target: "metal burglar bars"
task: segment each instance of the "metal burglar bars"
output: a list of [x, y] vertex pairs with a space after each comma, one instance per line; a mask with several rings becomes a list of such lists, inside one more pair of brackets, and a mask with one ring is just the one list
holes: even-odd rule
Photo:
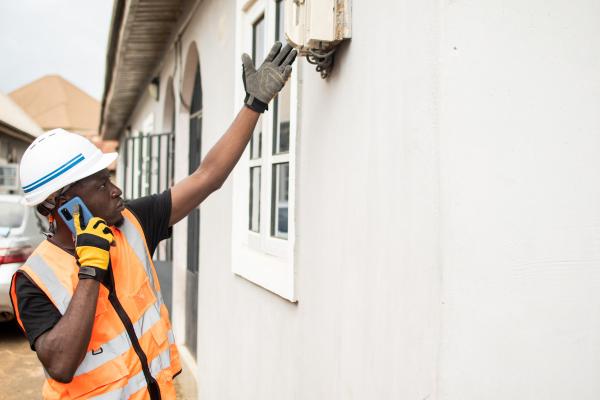
[[[125, 138], [123, 151], [124, 161], [124, 173], [123, 196], [126, 202], [143, 196], [160, 193], [172, 187], [174, 183], [174, 133], [161, 133], [136, 136]], [[168, 239], [156, 249], [154, 258], [161, 261], [172, 261], [172, 239]]]

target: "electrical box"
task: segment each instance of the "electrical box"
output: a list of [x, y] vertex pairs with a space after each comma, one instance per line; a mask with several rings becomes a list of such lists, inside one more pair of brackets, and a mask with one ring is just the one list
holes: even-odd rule
[[318, 52], [320, 48], [325, 52], [330, 50], [343, 40], [351, 38], [351, 0], [285, 0], [285, 35], [288, 43], [296, 49], [300, 56], [309, 56], [311, 50]]

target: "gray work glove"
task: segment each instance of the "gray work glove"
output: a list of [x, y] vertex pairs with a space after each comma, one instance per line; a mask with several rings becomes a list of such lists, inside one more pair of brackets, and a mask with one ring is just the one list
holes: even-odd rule
[[262, 65], [256, 70], [250, 56], [245, 53], [242, 55], [243, 67], [243, 79], [246, 95], [244, 102], [246, 106], [260, 113], [268, 109], [268, 104], [283, 87], [289, 78], [292, 70], [291, 65], [294, 61], [298, 52], [287, 44], [282, 50], [282, 42], [276, 41]]

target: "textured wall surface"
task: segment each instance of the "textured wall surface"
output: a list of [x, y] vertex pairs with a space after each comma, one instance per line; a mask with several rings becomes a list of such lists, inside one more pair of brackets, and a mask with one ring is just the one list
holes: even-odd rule
[[[198, 390], [200, 399], [532, 399], [597, 398], [600, 394], [599, 328], [600, 194], [600, 67], [600, 5], [591, 1], [558, 2], [405, 0], [392, 2], [353, 0], [352, 40], [341, 44], [332, 76], [325, 82], [303, 58], [297, 61], [299, 93], [295, 224], [297, 233], [295, 255], [297, 303], [292, 303], [231, 273], [232, 179], [201, 206], [198, 372]], [[195, 43], [199, 52], [204, 94], [203, 155], [218, 140], [234, 118], [234, 77], [240, 67], [235, 49], [236, 1], [203, 0], [182, 38], [183, 66], [190, 44]], [[183, 342], [185, 293], [186, 223], [175, 226], [174, 301], [173, 319], [177, 341]], [[179, 113], [177, 125], [177, 180], [187, 175], [188, 115]], [[133, 127], [155, 110], [157, 126], [162, 126], [162, 103], [144, 99], [131, 119]], [[176, 61], [169, 55], [160, 80], [166, 83]], [[176, 94], [181, 69], [177, 69], [174, 78]]]
[[444, 311], [442, 344], [441, 399], [533, 399], [598, 398], [600, 394], [600, 359], [599, 355], [600, 273], [600, 134], [600, 3], [592, 1], [507, 1], [447, 1], [443, 8], [440, 162]]

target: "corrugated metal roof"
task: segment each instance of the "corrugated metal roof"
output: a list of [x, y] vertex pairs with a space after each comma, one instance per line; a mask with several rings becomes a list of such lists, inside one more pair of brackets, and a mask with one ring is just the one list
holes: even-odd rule
[[2, 123], [8, 127], [13, 129], [17, 132], [27, 134], [32, 140], [40, 135], [45, 131], [22, 109], [7, 95], [0, 91], [0, 123]]
[[100, 103], [96, 100], [60, 76], [55, 75], [44, 77], [9, 94], [12, 99], [46, 131], [56, 128], [62, 128], [74, 132], [97, 132], [100, 118]]
[[156, 65], [160, 60], [169, 44], [172, 31], [180, 22], [184, 10], [188, 10], [198, 0], [133, 0], [126, 2], [122, 0], [115, 0], [108, 48], [104, 96], [102, 102], [100, 133], [104, 139], [117, 139], [134, 108], [142, 92], [146, 89]]

